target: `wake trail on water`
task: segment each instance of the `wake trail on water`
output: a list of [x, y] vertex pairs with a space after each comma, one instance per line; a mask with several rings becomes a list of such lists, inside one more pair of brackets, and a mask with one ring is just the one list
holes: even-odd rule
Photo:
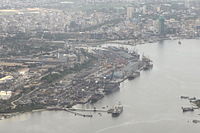
[[150, 124], [157, 123], [163, 121], [174, 121], [177, 119], [158, 119], [160, 120], [155, 120], [141, 121], [133, 121], [133, 120], [119, 124], [117, 125], [104, 128], [97, 131], [94, 133], [101, 133], [108, 130], [117, 128], [129, 125], [133, 125], [144, 124]]

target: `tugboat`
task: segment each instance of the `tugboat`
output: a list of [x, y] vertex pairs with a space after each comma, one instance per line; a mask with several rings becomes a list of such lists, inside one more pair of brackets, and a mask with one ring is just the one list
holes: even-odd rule
[[114, 106], [112, 113], [112, 117], [116, 117], [120, 115], [123, 111], [123, 106], [121, 104], [117, 104], [119, 105]]
[[182, 96], [179, 98], [184, 99], [189, 99], [189, 97], [187, 96]]

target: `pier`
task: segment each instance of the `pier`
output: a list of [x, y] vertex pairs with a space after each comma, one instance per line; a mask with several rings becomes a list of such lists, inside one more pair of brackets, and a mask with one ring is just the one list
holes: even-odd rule
[[95, 109], [97, 108], [92, 109], [88, 109], [74, 108], [70, 108], [67, 110], [75, 111], [79, 111], [92, 112], [108, 112], [108, 110], [102, 109]]
[[109, 110], [99, 109], [93, 108], [95, 109], [88, 109], [74, 108], [68, 108], [54, 107], [48, 107], [47, 110], [52, 111], [66, 111], [75, 115], [85, 117], [93, 117], [93, 115], [79, 113], [74, 111], [90, 112], [97, 112], [101, 113], [99, 112], [109, 113]]

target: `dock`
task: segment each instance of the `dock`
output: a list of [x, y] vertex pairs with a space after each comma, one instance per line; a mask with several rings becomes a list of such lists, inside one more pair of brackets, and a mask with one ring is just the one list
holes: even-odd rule
[[63, 108], [63, 110], [78, 116], [87, 117], [93, 117], [93, 115], [85, 114], [78, 113], [65, 108], [64, 110]]
[[102, 109], [95, 109], [97, 108], [92, 109], [88, 109], [74, 108], [70, 108], [67, 110], [75, 111], [79, 111], [92, 112], [108, 112], [108, 110]]
[[98, 113], [103, 112], [108, 113], [108, 110], [100, 109], [95, 109], [97, 108], [92, 109], [88, 109], [74, 108], [68, 108], [54, 107], [48, 107], [47, 110], [52, 111], [66, 111], [75, 115], [85, 117], [93, 117], [93, 115], [84, 114], [76, 112], [76, 111], [89, 112], [100, 112]]

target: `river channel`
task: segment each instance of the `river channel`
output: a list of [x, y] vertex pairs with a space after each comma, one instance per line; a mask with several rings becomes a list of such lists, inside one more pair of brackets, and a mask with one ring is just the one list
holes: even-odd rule
[[122, 82], [120, 86], [120, 91], [114, 93], [106, 97], [99, 101], [94, 105], [85, 105], [84, 108], [90, 108], [94, 107], [101, 108], [106, 106], [110, 107], [120, 101], [124, 107], [123, 113], [118, 118], [112, 118], [110, 114], [104, 113], [88, 113], [94, 115], [92, 118], [86, 118], [77, 116], [63, 111], [57, 112], [51, 112], [47, 111], [31, 113], [26, 113], [22, 115], [16, 116], [10, 119], [0, 121], [0, 133], [124, 133], [190, 133], [199, 133], [200, 129], [200, 124], [194, 124], [191, 120], [200, 120], [200, 111], [189, 112], [183, 113], [181, 107], [191, 106], [188, 100], [179, 99], [181, 95], [193, 97], [194, 96], [200, 98], [200, 40], [183, 40], [181, 45], [177, 44], [177, 40], [171, 40], [167, 41], [141, 45], [134, 47], [126, 46], [132, 49], [137, 50], [140, 54], [144, 54], [153, 60], [154, 66], [152, 70], [142, 72], [140, 76], [134, 80]]

